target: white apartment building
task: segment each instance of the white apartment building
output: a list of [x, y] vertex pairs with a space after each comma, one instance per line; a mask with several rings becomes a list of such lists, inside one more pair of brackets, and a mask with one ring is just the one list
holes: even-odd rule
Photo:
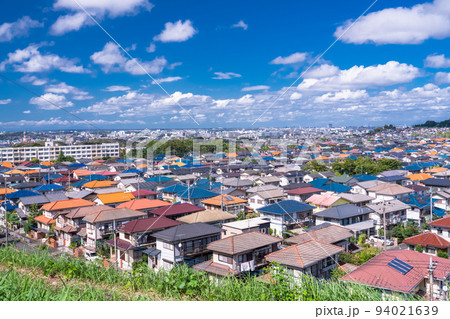
[[56, 146], [51, 143], [46, 143], [46, 146], [40, 147], [18, 147], [0, 148], [0, 161], [21, 162], [35, 158], [37, 158], [41, 161], [47, 161], [56, 159], [61, 151], [67, 156], [71, 156], [76, 159], [87, 158], [92, 159], [97, 158], [101, 158], [105, 156], [115, 157], [119, 157], [120, 153], [119, 148], [119, 143], [108, 143], [88, 145], [76, 145]]

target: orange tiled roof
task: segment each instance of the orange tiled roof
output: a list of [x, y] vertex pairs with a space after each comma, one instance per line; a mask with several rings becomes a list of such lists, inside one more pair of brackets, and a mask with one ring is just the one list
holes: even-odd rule
[[84, 169], [77, 169], [79, 170], [74, 170], [74, 174], [76, 174], [78, 176], [88, 176], [93, 174], [92, 172]]
[[448, 241], [444, 238], [436, 234], [430, 232], [426, 232], [421, 234], [404, 239], [403, 242], [406, 243], [416, 245], [420, 245], [424, 247], [428, 246], [432, 246], [442, 248], [446, 248], [450, 247], [450, 242]]
[[119, 208], [127, 208], [135, 210], [164, 207], [167, 206], [171, 206], [171, 204], [162, 200], [156, 199], [151, 200], [146, 198], [141, 198], [143, 199], [135, 199], [121, 204], [116, 207]]
[[109, 204], [125, 202], [129, 201], [135, 198], [131, 193], [117, 192], [118, 193], [101, 194], [97, 195], [97, 198], [104, 204]]
[[221, 197], [223, 197], [223, 205], [229, 205], [243, 203], [247, 203], [247, 200], [246, 200], [236, 197], [228, 195], [219, 195], [202, 201], [203, 204], [217, 206], [221, 206]]
[[426, 171], [428, 173], [435, 173], [447, 171], [448, 169], [444, 167], [435, 167], [437, 168], [433, 168]]
[[53, 163], [49, 161], [44, 161], [40, 163], [42, 165], [49, 166], [53, 165]]
[[12, 162], [7, 161], [3, 161], [2, 163], [1, 161], [1, 166], [5, 167], [10, 168], [14, 167], [14, 164], [10, 163]]
[[48, 211], [62, 210], [64, 209], [75, 208], [80, 207], [91, 206], [95, 205], [95, 203], [88, 201], [84, 199], [69, 199], [67, 200], [60, 200], [48, 203], [42, 206], [42, 209]]
[[56, 222], [56, 220], [49, 218], [44, 215], [41, 215], [34, 218], [34, 220], [37, 220], [35, 221], [40, 222], [46, 224], [52, 224]]
[[117, 183], [112, 181], [106, 180], [102, 181], [92, 181], [87, 183], [82, 186], [85, 188], [97, 188], [110, 187], [117, 184]]
[[4, 195], [6, 194], [4, 193], [8, 194], [16, 192], [17, 191], [9, 188], [6, 188], [6, 192], [5, 192], [5, 188], [0, 188], [0, 195]]
[[416, 180], [420, 181], [421, 180], [425, 180], [431, 178], [433, 178], [433, 176], [429, 174], [423, 173], [417, 173], [419, 174], [414, 174], [406, 175], [406, 177], [412, 180]]

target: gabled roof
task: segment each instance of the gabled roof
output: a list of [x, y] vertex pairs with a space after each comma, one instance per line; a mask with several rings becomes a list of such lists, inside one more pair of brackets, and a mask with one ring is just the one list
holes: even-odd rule
[[293, 267], [303, 269], [335, 254], [342, 252], [344, 248], [330, 244], [315, 240], [309, 240], [299, 244], [288, 247], [265, 256], [266, 260], [270, 262], [274, 262]]
[[308, 211], [314, 209], [314, 207], [305, 203], [294, 200], [284, 200], [277, 203], [271, 204], [264, 207], [258, 209], [259, 212], [264, 213], [282, 215], [298, 212]]
[[189, 203], [177, 203], [179, 204], [174, 204], [170, 206], [158, 208], [154, 210], [151, 211], [151, 213], [156, 215], [169, 217], [167, 216], [174, 216], [197, 212], [205, 210], [206, 209]]
[[56, 222], [54, 219], [46, 217], [45, 215], [41, 215], [34, 218], [34, 220], [37, 220], [35, 221], [40, 222], [44, 224], [52, 224]]
[[297, 188], [289, 190], [286, 191], [287, 194], [296, 195], [300, 195], [317, 193], [321, 193], [323, 190], [313, 187], [300, 187], [302, 188]]
[[441, 218], [438, 219], [428, 223], [428, 225], [436, 227], [449, 228], [450, 228], [450, 215], [446, 215], [445, 217]]
[[424, 247], [428, 246], [432, 246], [440, 248], [446, 249], [450, 246], [450, 242], [448, 241], [444, 238], [434, 233], [430, 232], [427, 232], [420, 234], [404, 239], [403, 242], [409, 244], [416, 245], [420, 245]]
[[100, 194], [97, 195], [97, 198], [104, 204], [109, 204], [126, 202], [130, 200], [134, 199], [134, 197], [131, 193], [117, 192], [116, 193]]
[[260, 248], [269, 245], [280, 243], [283, 240], [257, 231], [252, 231], [228, 237], [208, 244], [208, 249], [213, 251], [229, 255], [233, 255], [238, 254]]
[[351, 204], [346, 204], [342, 205], [334, 206], [325, 210], [315, 213], [314, 216], [318, 216], [323, 217], [337, 219], [344, 219], [362, 215], [372, 212], [372, 210], [371, 209], [359, 207], [355, 205]]
[[42, 209], [48, 211], [53, 211], [66, 209], [80, 207], [90, 206], [94, 206], [96, 204], [95, 203], [82, 199], [68, 199], [66, 200], [60, 200], [52, 202], [49, 203], [42, 206]]
[[86, 188], [98, 188], [111, 187], [117, 184], [117, 183], [112, 181], [106, 180], [101, 181], [97, 180], [96, 180], [84, 184], [83, 187]]
[[119, 220], [139, 218], [145, 217], [146, 213], [141, 212], [133, 210], [126, 208], [115, 208], [111, 209], [107, 209], [85, 216], [83, 220], [89, 223], [93, 223], [106, 222], [115, 220]]
[[308, 228], [305, 232], [295, 236], [285, 239], [285, 242], [292, 244], [296, 244], [301, 243], [308, 241], [312, 239], [326, 243], [335, 243], [349, 238], [353, 236], [352, 231], [346, 228], [337, 225], [325, 223], [318, 226], [312, 227], [308, 230]]
[[206, 223], [212, 223], [226, 220], [235, 219], [238, 217], [236, 215], [217, 209], [212, 210], [204, 210], [197, 212], [178, 218], [177, 220], [184, 223], [199, 223], [197, 222]]
[[427, 186], [448, 187], [450, 188], [450, 181], [449, 179], [435, 178], [431, 178], [429, 179], [423, 180], [422, 183], [423, 184]]
[[190, 188], [180, 192], [176, 193], [176, 196], [182, 199], [197, 199], [208, 198], [217, 196], [217, 193], [212, 192], [198, 187], [190, 187]]
[[332, 205], [342, 198], [332, 192], [325, 192], [327, 193], [319, 194], [315, 194], [308, 198], [306, 201], [315, 205], [328, 207]]
[[195, 223], [193, 224], [184, 224], [167, 229], [153, 234], [155, 238], [171, 242], [174, 242], [186, 240], [193, 238], [210, 236], [211, 235], [220, 235], [223, 231], [222, 229], [208, 224], [202, 223]]
[[[427, 269], [431, 259], [437, 261], [437, 266], [434, 272], [434, 277], [442, 279], [447, 278], [450, 272], [450, 260], [414, 251], [406, 250], [396, 250], [394, 251], [385, 251], [374, 257], [350, 273], [341, 278], [340, 280], [356, 282], [374, 287], [403, 292], [410, 292], [422, 282], [424, 278], [429, 275]], [[402, 273], [388, 265], [388, 264], [396, 258], [412, 267], [412, 269], [405, 274]]]
[[127, 233], [134, 233], [151, 231], [163, 229], [180, 225], [183, 223], [164, 217], [159, 216], [157, 217], [152, 217], [140, 219], [133, 220], [128, 222], [124, 224], [119, 227], [120, 231]]
[[410, 206], [396, 199], [387, 201], [383, 202], [379, 202], [365, 205], [371, 209], [375, 212], [379, 214], [383, 214], [383, 210], [385, 210], [385, 213], [396, 212], [396, 211], [405, 210], [410, 208]]
[[71, 219], [82, 218], [88, 215], [101, 211], [109, 209], [113, 209], [114, 208], [106, 205], [94, 205], [96, 206], [91, 206], [81, 207], [68, 210], [70, 211], [64, 216], [67, 218]]
[[212, 205], [214, 206], [229, 205], [244, 203], [247, 203], [247, 200], [242, 199], [234, 196], [228, 195], [219, 195], [202, 201], [203, 204]]
[[128, 208], [136, 210], [138, 210], [156, 208], [168, 206], [171, 206], [171, 204], [165, 201], [157, 199], [152, 199], [152, 200], [145, 198], [141, 198], [143, 199], [135, 199], [121, 204], [116, 207], [119, 208]]
[[409, 188], [397, 184], [389, 183], [384, 183], [377, 185], [367, 189], [367, 191], [382, 195], [390, 195], [392, 196], [410, 193], [414, 192], [413, 191], [413, 190]]

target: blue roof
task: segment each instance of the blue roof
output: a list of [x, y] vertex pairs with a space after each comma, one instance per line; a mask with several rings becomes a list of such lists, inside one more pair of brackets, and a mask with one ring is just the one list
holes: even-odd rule
[[411, 164], [413, 165], [409, 165], [403, 168], [406, 170], [411, 171], [419, 171], [424, 167], [422, 167], [417, 164]]
[[66, 188], [59, 185], [53, 184], [45, 184], [47, 185], [42, 185], [34, 188], [32, 189], [38, 192], [52, 191], [59, 190], [63, 190]]
[[59, 174], [48, 174], [42, 173], [43, 178], [46, 180], [52, 180], [57, 179], [63, 177], [63, 175]]
[[40, 195], [39, 193], [28, 190], [20, 190], [13, 193], [8, 194], [7, 193], [6, 198], [11, 199], [17, 199], [23, 197], [35, 196]]
[[188, 187], [185, 185], [179, 184], [176, 184], [169, 186], [160, 190], [160, 192], [167, 193], [177, 193], [186, 190]]
[[165, 176], [156, 176], [146, 179], [147, 182], [156, 182], [158, 183], [170, 181], [172, 180], [172, 178]]
[[282, 215], [298, 212], [310, 210], [314, 209], [314, 207], [308, 204], [301, 202], [293, 200], [284, 200], [277, 203], [272, 204], [258, 209], [258, 211], [265, 213], [268, 213]]
[[88, 181], [99, 181], [108, 179], [108, 177], [103, 175], [95, 174], [91, 175], [90, 175], [83, 178], [84, 179]]
[[134, 161], [131, 159], [121, 159], [117, 161], [123, 163], [129, 163]]
[[[430, 206], [430, 198], [429, 196], [425, 196], [418, 194], [408, 194], [397, 199], [404, 203], [408, 205], [413, 206], [420, 208]], [[433, 199], [433, 203], [437, 201], [437, 199]]]
[[175, 194], [179, 197], [183, 199], [197, 199], [214, 197], [218, 195], [218, 194], [202, 188], [198, 187], [190, 187], [189, 190], [187, 188], [184, 190]]
[[71, 184], [71, 186], [76, 187], [81, 187], [85, 184], [89, 182], [90, 181], [85, 180], [82, 180], [75, 182]]
[[393, 182], [398, 181], [407, 180], [408, 178], [401, 175], [395, 175], [391, 176], [387, 176], [378, 178], [382, 181], [389, 182]]
[[124, 173], [133, 173], [140, 174], [145, 173], [141, 170], [137, 169], [129, 169], [121, 172]]
[[[330, 183], [332, 184], [327, 184], [316, 188], [318, 188], [327, 191], [332, 191], [338, 193], [344, 193], [350, 190], [352, 188], [350, 187], [342, 184], [336, 183]], [[316, 187], [315, 185], [314, 187]]]
[[189, 168], [200, 167], [204, 167], [204, 165], [202, 164], [197, 163], [195, 164], [187, 164], [181, 167], [184, 168]]
[[440, 209], [442, 208], [433, 207], [433, 214], [439, 217], [443, 217], [443, 216], [447, 215], [445, 211], [446, 210]]
[[318, 188], [326, 184], [329, 180], [330, 179], [324, 178], [319, 178], [314, 180], [310, 182], [309, 182], [312, 186]]
[[87, 164], [77, 163], [72, 163], [67, 166], [70, 168], [76, 168], [85, 167], [86, 165]]
[[367, 174], [358, 174], [353, 177], [360, 181], [366, 181], [375, 180], [379, 178], [373, 175]]
[[262, 157], [262, 160], [269, 161], [276, 161], [276, 159], [272, 157], [268, 156], [264, 157]]
[[[9, 201], [6, 201], [6, 209], [7, 211], [11, 211], [17, 208], [18, 207]], [[5, 201], [4, 201], [0, 204], [4, 209], [5, 207]]]

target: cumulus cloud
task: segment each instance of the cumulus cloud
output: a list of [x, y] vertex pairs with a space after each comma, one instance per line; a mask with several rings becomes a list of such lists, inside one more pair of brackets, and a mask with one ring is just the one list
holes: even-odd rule
[[47, 81], [46, 79], [42, 79], [35, 77], [37, 76], [27, 74], [20, 78], [21, 83], [22, 82], [27, 83], [31, 83], [32, 85], [39, 86], [43, 85], [47, 83]]
[[43, 26], [43, 24], [36, 20], [34, 20], [27, 16], [25, 16], [12, 23], [4, 23], [0, 25], [0, 42], [10, 41], [15, 38], [22, 37], [28, 35], [30, 29], [34, 28], [38, 28]]
[[225, 79], [229, 79], [242, 77], [242, 75], [236, 73], [230, 72], [214, 72], [215, 76], [216, 77], [212, 77], [212, 79], [218, 79], [220, 80]]
[[49, 53], [43, 54], [39, 52], [40, 45], [32, 44], [24, 49], [18, 49], [12, 53], [8, 53], [8, 58], [0, 63], [0, 70], [4, 70], [11, 66], [15, 71], [27, 73], [30, 72], [47, 72], [55, 70], [68, 73], [88, 73], [89, 71], [85, 69], [81, 65], [77, 65], [77, 59], [70, 59]]
[[45, 110], [56, 110], [60, 108], [72, 107], [74, 104], [70, 101], [67, 100], [65, 95], [50, 93], [46, 93], [38, 97], [34, 97], [30, 99], [29, 103], [32, 104], [37, 105], [38, 108]]
[[191, 38], [198, 32], [193, 26], [191, 21], [187, 20], [183, 22], [180, 20], [174, 23], [169, 22], [165, 23], [165, 27], [163, 31], [158, 35], [154, 37], [154, 41], [169, 42], [182, 42], [187, 40]]
[[248, 25], [242, 20], [241, 20], [235, 24], [232, 25], [232, 28], [241, 28], [245, 30], [249, 29], [248, 28]]
[[334, 34], [336, 38], [342, 36], [340, 40], [346, 43], [350, 43], [361, 44], [365, 43], [386, 44], [419, 44], [428, 39], [443, 39], [450, 36], [450, 5], [448, 0], [436, 0], [431, 3], [418, 4], [410, 8], [400, 7], [386, 9], [368, 14], [362, 17], [346, 32], [345, 31], [354, 21], [350, 20], [338, 27]]
[[[141, 120], [113, 120], [111, 121], [102, 119], [88, 120], [69, 120], [63, 119], [59, 117], [55, 118], [52, 118], [44, 120], [24, 120], [4, 122], [0, 122], [0, 126], [5, 127], [18, 127], [16, 126], [25, 127], [61, 127], [65, 128], [70, 127], [84, 127], [88, 126], [90, 127], [94, 125], [99, 126], [107, 126], [129, 124], [145, 124], [145, 122]], [[22, 113], [29, 114], [30, 112], [29, 110]]]
[[182, 77], [176, 76], [174, 77], [170, 77], [155, 79], [156, 80], [152, 81], [152, 84], [163, 83], [168, 82], [172, 82], [177, 81], [182, 79]]
[[305, 61], [307, 57], [307, 53], [303, 53], [297, 52], [285, 57], [282, 57], [280, 56], [274, 59], [269, 63], [272, 64], [276, 64], [280, 65], [292, 64], [301, 63]]
[[148, 0], [77, 0], [77, 2], [70, 0], [57, 0], [54, 4], [54, 9], [59, 10], [69, 10], [73, 12], [66, 15], [60, 16], [50, 29], [50, 33], [54, 35], [61, 35], [71, 31], [77, 31], [87, 25], [93, 25], [94, 23], [79, 6], [83, 8], [97, 19], [100, 20], [107, 16], [110, 18], [127, 15], [134, 15], [138, 13], [142, 10], [146, 11], [150, 11], [153, 6]]
[[366, 90], [358, 90], [354, 91], [350, 90], [341, 90], [343, 91], [333, 92], [329, 92], [320, 96], [315, 98], [315, 102], [318, 103], [334, 102], [344, 100], [357, 100], [368, 97], [368, 94]]
[[0, 105], [3, 105], [8, 104], [13, 100], [9, 99], [2, 99], [4, 100], [0, 100]]
[[436, 83], [441, 84], [446, 83], [450, 83], [450, 73], [443, 72], [439, 72], [435, 74], [435, 79]]
[[270, 89], [270, 87], [266, 85], [258, 85], [254, 86], [251, 86], [242, 88], [241, 92], [242, 91], [244, 92], [248, 91], [251, 91], [266, 90]]
[[333, 75], [319, 78], [305, 78], [298, 86], [299, 90], [331, 91], [345, 89], [365, 88], [369, 87], [386, 86], [403, 83], [407, 83], [420, 76], [420, 70], [416, 67], [395, 61], [390, 61], [385, 64], [381, 64], [373, 66], [363, 67], [365, 66], [353, 66], [352, 68], [345, 70], [340, 70]]
[[150, 74], [159, 74], [167, 64], [167, 60], [163, 57], [158, 57], [151, 61], [140, 61], [139, 59], [131, 60], [127, 59], [117, 45], [111, 42], [108, 42], [101, 51], [95, 52], [90, 58], [92, 62], [101, 66], [102, 71], [106, 73], [117, 72], [126, 72], [135, 75], [145, 74], [147, 72]]
[[92, 99], [93, 97], [89, 95], [89, 93], [85, 91], [79, 89], [73, 86], [68, 85], [64, 82], [62, 82], [58, 84], [53, 84], [48, 86], [45, 88], [45, 92], [49, 93], [62, 94], [71, 94], [73, 99], [76, 100], [83, 100]]
[[425, 66], [432, 68], [450, 68], [450, 58], [446, 58], [443, 54], [439, 55], [436, 54], [427, 56], [425, 62]]
[[156, 51], [156, 45], [153, 43], [151, 43], [146, 49], [147, 52], [152, 53]]
[[129, 86], [125, 86], [115, 85], [114, 86], [110, 86], [104, 89], [104, 91], [114, 92], [117, 91], [129, 91], [131, 88]]

